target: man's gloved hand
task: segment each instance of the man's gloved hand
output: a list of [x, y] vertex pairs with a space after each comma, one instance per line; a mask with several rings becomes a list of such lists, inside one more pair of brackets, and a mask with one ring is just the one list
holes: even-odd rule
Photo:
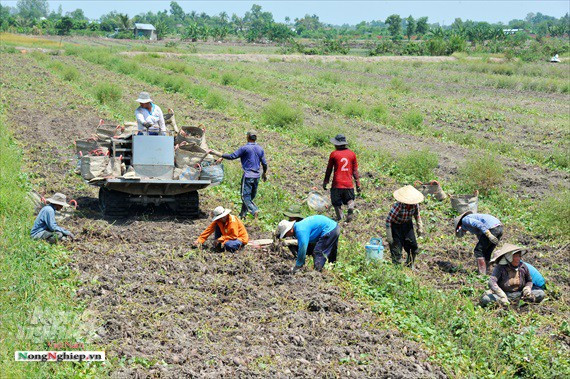
[[358, 186], [356, 188], [357, 195], [358, 193], [360, 196], [361, 192], [361, 188], [362, 187]]
[[265, 183], [267, 180], [267, 174], [264, 172], [262, 175], [262, 179]]
[[424, 230], [423, 223], [421, 219], [421, 218], [417, 220], [417, 232], [418, 236], [423, 236], [424, 234]]
[[506, 296], [504, 297], [498, 297], [498, 300], [497, 300], [500, 305], [506, 307], [511, 304]]
[[494, 236], [490, 231], [491, 230], [487, 230], [485, 233], [485, 235], [489, 240], [489, 241], [495, 245], [497, 245], [499, 241], [498, 241], [497, 237]]
[[392, 245], [394, 241], [392, 235], [391, 227], [387, 227], [386, 230], [386, 240], [390, 246], [391, 245]]
[[144, 127], [148, 127], [147, 128], [152, 126], [153, 124], [152, 122], [146, 121], [148, 122], [144, 122], [143, 125]]
[[324, 182], [323, 183], [322, 187], [326, 192], [327, 188], [328, 183]]
[[532, 296], [531, 288], [527, 287], [524, 287], [522, 291], [522, 297], [524, 298], [528, 298]]

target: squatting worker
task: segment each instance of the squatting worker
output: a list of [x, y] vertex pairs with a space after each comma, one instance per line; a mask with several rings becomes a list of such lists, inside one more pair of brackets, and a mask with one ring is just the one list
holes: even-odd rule
[[203, 244], [211, 234], [214, 234], [215, 241], [214, 244], [214, 249], [224, 251], [235, 252], [244, 246], [249, 242], [249, 237], [244, 225], [238, 217], [230, 214], [232, 210], [230, 210], [218, 205], [213, 211], [212, 222], [197, 239], [192, 246], [196, 247]]
[[524, 248], [510, 244], [505, 244], [501, 249], [497, 250], [493, 256], [491, 263], [498, 262], [489, 279], [489, 289], [482, 297], [480, 303], [483, 307], [493, 302], [497, 302], [503, 306], [508, 306], [511, 301], [515, 301], [522, 299], [528, 302], [534, 302], [539, 303], [544, 299], [545, 295], [544, 291], [538, 287], [533, 285], [532, 278], [528, 266], [521, 261], [521, 256], [527, 252]]
[[340, 228], [334, 220], [322, 215], [314, 215], [306, 218], [301, 221], [292, 221], [282, 220], [278, 225], [277, 231], [279, 238], [294, 237], [298, 240], [298, 248], [296, 264], [292, 269], [292, 274], [304, 267], [308, 247], [311, 242], [315, 244], [313, 252], [314, 258], [314, 268], [318, 271], [322, 271], [326, 261], [333, 263], [336, 261], [338, 245], [338, 241], [340, 234]]
[[138, 131], [139, 135], [145, 134], [152, 135], [166, 135], [166, 128], [163, 113], [160, 107], [153, 103], [148, 92], [141, 92], [136, 100], [140, 105], [135, 111], [135, 117], [137, 121]]
[[335, 211], [337, 222], [343, 219], [342, 205], [347, 205], [348, 208], [346, 220], [348, 222], [352, 220], [355, 204], [354, 205], [355, 196], [353, 182], [353, 177], [356, 184], [356, 189], [359, 194], [361, 190], [356, 154], [347, 147], [347, 141], [345, 135], [339, 134], [330, 140], [335, 146], [335, 150], [330, 154], [323, 184], [323, 188], [326, 192], [331, 174], [334, 168], [333, 179], [331, 189], [331, 202]]
[[[286, 209], [283, 213], [283, 215], [288, 218], [288, 221], [302, 221], [304, 218], [300, 205], [293, 205]], [[298, 244], [288, 244], [287, 247], [296, 258], [298, 251]], [[307, 249], [307, 253], [305, 254], [312, 256], [314, 251], [315, 243], [309, 243]], [[276, 238], [279, 238], [279, 235], [276, 235]]]
[[[260, 175], [264, 181], [266, 181], [268, 168], [263, 148], [257, 144], [257, 133], [254, 131], [249, 131], [246, 135], [247, 143], [231, 154], [222, 154], [220, 159], [216, 162], [220, 163], [224, 159], [233, 160], [240, 158], [243, 171], [240, 190], [242, 201], [242, 206], [239, 217], [244, 219], [249, 211], [256, 219], [260, 210], [254, 202], [256, 196]], [[263, 172], [260, 171], [262, 166]]]
[[59, 226], [58, 225], [55, 218], [55, 212], [60, 210], [64, 207], [68, 207], [65, 194], [55, 193], [52, 197], [46, 199], [47, 205], [42, 208], [36, 218], [33, 226], [31, 230], [31, 237], [34, 239], [40, 239], [45, 240], [52, 244], [68, 238], [73, 239], [74, 237], [71, 232]]
[[471, 211], [466, 211], [455, 219], [455, 233], [457, 237], [463, 237], [467, 231], [478, 236], [478, 242], [475, 247], [474, 252], [477, 263], [479, 273], [483, 275], [487, 274], [488, 265], [493, 251], [503, 235], [503, 226], [499, 220], [493, 216], [486, 214], [474, 213]]
[[416, 221], [418, 237], [423, 234], [423, 224], [420, 215], [419, 205], [424, 199], [423, 194], [416, 189], [410, 184], [395, 191], [393, 195], [396, 200], [389, 213], [386, 220], [386, 239], [390, 247], [390, 251], [393, 264], [400, 264], [402, 247], [406, 251], [407, 255], [406, 265], [413, 269], [415, 264], [418, 248], [412, 220], [414, 217]]

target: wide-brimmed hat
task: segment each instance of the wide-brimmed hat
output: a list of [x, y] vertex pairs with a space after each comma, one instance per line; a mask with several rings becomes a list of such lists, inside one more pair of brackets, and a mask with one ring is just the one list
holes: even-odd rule
[[257, 138], [257, 132], [253, 130], [251, 130], [247, 132], [247, 137], [250, 138], [250, 139], [255, 141]]
[[212, 221], [215, 221], [231, 213], [231, 209], [227, 209], [221, 206], [218, 206], [213, 210]]
[[345, 136], [342, 134], [337, 134], [335, 137], [330, 139], [330, 142], [334, 144], [336, 146], [343, 146], [348, 144], [348, 143]]
[[424, 201], [424, 195], [411, 185], [407, 185], [397, 190], [393, 193], [394, 198], [399, 202], [406, 204], [412, 205], [414, 204], [418, 204]]
[[300, 218], [304, 218], [304, 217], [301, 213], [301, 206], [297, 205], [292, 205], [285, 211], [282, 213], [287, 217], [293, 217]]
[[52, 204], [60, 205], [66, 207], [70, 206], [67, 204], [66, 195], [65, 195], [61, 193], [56, 193], [51, 197], [46, 199], [46, 202]]
[[141, 92], [140, 94], [139, 92], [138, 98], [136, 101], [136, 102], [141, 103], [147, 103], [152, 102], [150, 95], [148, 92]]
[[284, 237], [286, 233], [290, 231], [293, 228], [295, 221], [292, 221], [282, 220], [278, 225], [276, 233], [279, 237], [280, 239]]
[[513, 256], [516, 253], [521, 253], [521, 258], [525, 253], [526, 255], [527, 250], [525, 247], [521, 247], [513, 244], [505, 243], [502, 247], [498, 249], [494, 252], [490, 261], [492, 263], [494, 263], [498, 261], [503, 257], [507, 257], [507, 255]]
[[454, 219], [455, 231], [456, 236], [460, 235], [459, 234], [459, 230], [458, 229], [461, 222], [464, 217], [470, 214], [474, 214], [473, 213], [472, 211], [467, 211], [458, 216]]

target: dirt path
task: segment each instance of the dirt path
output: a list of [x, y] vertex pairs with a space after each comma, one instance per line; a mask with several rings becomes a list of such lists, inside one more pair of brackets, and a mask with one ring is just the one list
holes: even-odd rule
[[[441, 371], [427, 363], [427, 354], [415, 343], [406, 340], [397, 333], [383, 330], [376, 317], [370, 310], [343, 294], [330, 276], [309, 271], [293, 277], [286, 272], [293, 258], [251, 250], [235, 255], [224, 255], [188, 250], [188, 242], [209, 222], [203, 219], [192, 222], [181, 222], [161, 213], [133, 217], [128, 224], [118, 224], [99, 219], [94, 188], [84, 186], [71, 174], [73, 167], [72, 140], [89, 135], [101, 114], [68, 91], [66, 85], [41, 68], [29, 57], [14, 54], [3, 57], [1, 82], [8, 99], [9, 122], [27, 154], [29, 170], [35, 174], [34, 182], [46, 191], [62, 191], [79, 200], [82, 212], [66, 223], [79, 236], [74, 248], [74, 266], [83, 282], [77, 297], [86, 301], [101, 327], [95, 331], [97, 340], [113, 359], [136, 359], [137, 364], [118, 369], [113, 375], [130, 377], [147, 376], [179, 377], [186, 376], [215, 377], [223, 376], [318, 377], [442, 377]], [[207, 190], [202, 197], [206, 208], [216, 202]], [[193, 108], [196, 118], [204, 111]], [[252, 234], [255, 238], [261, 233], [253, 227]]]

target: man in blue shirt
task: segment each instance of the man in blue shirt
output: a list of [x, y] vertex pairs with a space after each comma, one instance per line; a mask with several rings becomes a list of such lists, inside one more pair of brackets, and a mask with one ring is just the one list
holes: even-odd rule
[[282, 220], [279, 224], [277, 230], [279, 238], [290, 237], [295, 237], [298, 242], [298, 248], [296, 264], [292, 269], [293, 274], [304, 266], [308, 245], [314, 242], [315, 246], [313, 251], [314, 259], [314, 268], [318, 271], [322, 271], [324, 265], [327, 260], [332, 263], [336, 261], [340, 228], [336, 222], [326, 216], [320, 215], [316, 215], [307, 217], [301, 221], [292, 221]]
[[[253, 201], [256, 196], [260, 175], [265, 182], [267, 179], [267, 172], [268, 168], [263, 148], [256, 143], [257, 137], [257, 133], [250, 130], [247, 134], [247, 144], [241, 147], [232, 154], [223, 154], [218, 161], [219, 164], [223, 159], [233, 160], [239, 158], [244, 172], [242, 178], [240, 191], [242, 200], [242, 207], [239, 217], [243, 220], [249, 211], [256, 219], [260, 210]], [[259, 170], [263, 166], [263, 173]]]
[[46, 199], [47, 205], [42, 208], [37, 216], [30, 233], [32, 238], [45, 240], [52, 244], [65, 239], [69, 238], [73, 239], [74, 237], [71, 232], [57, 225], [55, 218], [55, 211], [58, 211], [64, 207], [69, 206], [66, 201], [66, 196], [60, 193], [56, 193], [50, 198]]
[[467, 231], [478, 236], [478, 242], [474, 250], [474, 254], [477, 260], [478, 269], [480, 274], [487, 274], [487, 270], [492, 253], [501, 238], [503, 234], [503, 225], [498, 219], [490, 215], [486, 214], [473, 213], [472, 211], [466, 211], [455, 219], [455, 233], [457, 237], [463, 237]]

